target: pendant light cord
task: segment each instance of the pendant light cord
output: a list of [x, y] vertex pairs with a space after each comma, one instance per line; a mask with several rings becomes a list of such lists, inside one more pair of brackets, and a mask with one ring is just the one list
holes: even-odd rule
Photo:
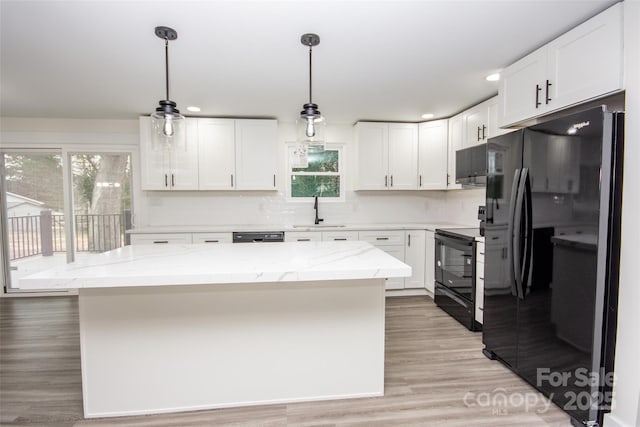
[[166, 86], [166, 100], [169, 100], [169, 60], [168, 47], [169, 41], [167, 37], [165, 37], [165, 66]]
[[311, 105], [312, 101], [312, 47], [313, 46], [309, 45], [309, 102]]

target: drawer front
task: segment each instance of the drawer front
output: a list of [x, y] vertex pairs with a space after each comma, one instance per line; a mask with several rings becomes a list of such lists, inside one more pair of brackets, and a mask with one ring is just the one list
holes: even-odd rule
[[327, 231], [322, 233], [322, 241], [353, 241], [358, 240], [359, 236], [358, 231]]
[[232, 243], [232, 233], [194, 233], [192, 236], [193, 243]]
[[405, 238], [405, 232], [401, 230], [390, 230], [388, 231], [363, 231], [359, 232], [359, 239], [366, 242], [370, 243], [375, 246], [396, 245], [400, 245], [404, 246]]
[[142, 244], [188, 244], [192, 243], [192, 237], [190, 233], [165, 233], [161, 234], [133, 234], [131, 237], [131, 245]]
[[322, 236], [320, 232], [295, 231], [291, 232], [287, 231], [285, 234], [285, 242], [293, 242], [316, 241], [320, 241]]

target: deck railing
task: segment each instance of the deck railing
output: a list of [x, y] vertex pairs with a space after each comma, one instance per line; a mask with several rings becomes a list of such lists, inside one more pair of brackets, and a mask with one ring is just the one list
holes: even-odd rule
[[[8, 239], [9, 259], [13, 260], [37, 255], [50, 256], [55, 252], [63, 252], [67, 250], [64, 215], [54, 215], [49, 211], [42, 211], [39, 215], [8, 217]], [[123, 214], [74, 214], [74, 237], [75, 250], [79, 252], [102, 252], [121, 247], [129, 243], [125, 230], [130, 228], [131, 213], [128, 209]]]

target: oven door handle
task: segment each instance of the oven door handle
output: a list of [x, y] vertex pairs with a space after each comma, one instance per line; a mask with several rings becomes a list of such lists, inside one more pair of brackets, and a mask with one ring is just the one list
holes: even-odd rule
[[516, 204], [521, 171], [520, 169], [516, 169], [513, 177], [509, 209], [507, 240], [507, 261], [509, 268], [510, 274], [508, 278], [513, 296], [519, 296], [519, 292], [516, 285], [515, 273], [514, 240], [514, 227]]

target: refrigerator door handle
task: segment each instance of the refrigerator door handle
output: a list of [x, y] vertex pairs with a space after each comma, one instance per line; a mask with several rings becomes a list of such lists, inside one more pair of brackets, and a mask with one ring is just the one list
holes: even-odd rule
[[514, 215], [513, 246], [513, 256], [512, 261], [514, 272], [515, 282], [517, 291], [517, 295], [520, 299], [524, 299], [523, 284], [523, 268], [522, 245], [522, 239], [525, 237], [522, 231], [522, 224], [524, 209], [524, 202], [525, 184], [528, 173], [528, 168], [523, 168], [521, 172], [518, 186], [515, 211]]
[[524, 248], [525, 252], [522, 264], [522, 274], [521, 278], [522, 282], [521, 295], [522, 300], [526, 298], [527, 292], [531, 285], [532, 254], [533, 248], [533, 232], [532, 209], [532, 202], [531, 181], [528, 167], [524, 168], [522, 180], [524, 193], [524, 204], [523, 209], [525, 221], [524, 233]]
[[521, 171], [520, 169], [516, 169], [513, 177], [509, 209], [507, 243], [507, 262], [509, 266], [510, 275], [509, 276], [509, 280], [511, 288], [511, 292], [513, 296], [518, 296], [519, 292], [516, 285], [514, 265], [515, 265], [514, 259], [514, 223], [516, 204]]

